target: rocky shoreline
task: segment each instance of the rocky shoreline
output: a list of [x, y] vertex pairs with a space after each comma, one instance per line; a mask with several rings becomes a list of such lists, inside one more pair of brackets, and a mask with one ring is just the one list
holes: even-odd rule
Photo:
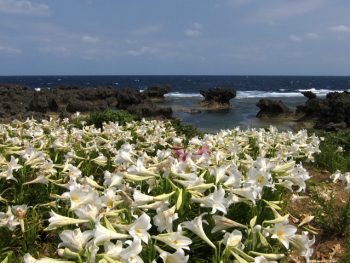
[[155, 98], [160, 98], [164, 96], [162, 88], [152, 87], [150, 93], [144, 92], [129, 88], [117, 89], [113, 87], [103, 86], [94, 88], [78, 87], [73, 86], [52, 88], [48, 89], [34, 89], [23, 86], [10, 84], [6, 85], [2, 84], [0, 87], [0, 118], [3, 122], [15, 119], [38, 118], [47, 118], [52, 115], [57, 115], [61, 117], [67, 117], [74, 113], [79, 112], [84, 113], [109, 109], [119, 109], [126, 110], [144, 117], [151, 117], [170, 118], [173, 110], [169, 107], [160, 107], [152, 100]]
[[[0, 121], [6, 122], [16, 119], [24, 120], [33, 117], [37, 119], [48, 118], [53, 115], [65, 118], [77, 112], [86, 113], [110, 109], [114, 110], [121, 109], [145, 117], [168, 119], [173, 117], [173, 109], [165, 104], [161, 105], [157, 102], [164, 100], [164, 95], [168, 93], [171, 89], [170, 85], [149, 87], [142, 92], [131, 88], [117, 88], [109, 86], [90, 87], [64, 86], [54, 88], [34, 89], [25, 86], [10, 84], [0, 84]], [[338, 130], [350, 127], [350, 92], [331, 92], [324, 98], [320, 98], [310, 91], [302, 93], [308, 99], [304, 105], [299, 105], [294, 113], [282, 101], [267, 99], [260, 99], [256, 105], [260, 110], [256, 117], [265, 119], [284, 118], [291, 120], [297, 123], [306, 122], [312, 122], [315, 128], [327, 130]], [[205, 97], [199, 104], [199, 109], [192, 109], [191, 113], [200, 113], [202, 109], [213, 110], [227, 109], [231, 108], [230, 100], [236, 96], [235, 89], [214, 88], [199, 92]]]

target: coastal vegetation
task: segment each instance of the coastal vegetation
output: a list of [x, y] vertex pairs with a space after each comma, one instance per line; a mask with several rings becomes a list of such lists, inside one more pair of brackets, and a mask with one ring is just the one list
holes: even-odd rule
[[[144, 120], [124, 112], [105, 111], [84, 116], [77, 116], [71, 119], [29, 120], [0, 125], [0, 157], [1, 166], [0, 181], [0, 262], [107, 262], [233, 262], [288, 262], [292, 260], [308, 260], [314, 257], [343, 256], [343, 263], [350, 258], [345, 249], [349, 246], [349, 201], [346, 189], [349, 185], [348, 163], [349, 157], [348, 132], [333, 134], [323, 133], [315, 135], [302, 130], [295, 132], [278, 132], [275, 128], [242, 130], [224, 130], [216, 134], [203, 134], [192, 127], [176, 121]], [[330, 236], [339, 243], [325, 246], [330, 249], [330, 255], [318, 251], [318, 245], [330, 240]], [[333, 151], [333, 158], [326, 162]]]

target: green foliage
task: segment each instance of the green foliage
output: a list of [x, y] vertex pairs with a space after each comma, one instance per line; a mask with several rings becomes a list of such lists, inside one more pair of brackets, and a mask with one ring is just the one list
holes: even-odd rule
[[127, 123], [132, 121], [136, 121], [140, 120], [140, 117], [123, 110], [106, 110], [104, 111], [99, 111], [90, 113], [87, 117], [80, 118], [79, 121], [85, 121], [87, 125], [94, 125], [98, 128], [102, 128], [103, 124], [104, 123], [113, 122], [117, 122], [121, 125], [125, 125]]
[[198, 137], [202, 137], [203, 135], [203, 133], [194, 126], [189, 124], [185, 124], [183, 123], [178, 119], [175, 119], [171, 120], [172, 125], [177, 133], [177, 134], [182, 135], [183, 135], [188, 139], [198, 136]]
[[344, 172], [350, 171], [350, 129], [338, 132], [329, 132], [314, 130], [317, 136], [325, 138], [321, 143], [320, 148], [321, 152], [315, 156], [315, 167], [319, 169], [325, 169], [331, 172], [335, 172], [337, 170]]

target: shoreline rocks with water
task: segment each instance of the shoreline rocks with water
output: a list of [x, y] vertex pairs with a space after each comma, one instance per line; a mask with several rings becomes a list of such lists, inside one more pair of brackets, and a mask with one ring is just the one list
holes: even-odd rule
[[205, 90], [201, 90], [200, 93], [204, 98], [204, 100], [200, 102], [200, 105], [207, 108], [212, 109], [226, 109], [231, 107], [230, 100], [236, 97], [236, 91], [232, 89], [222, 88], [213, 88], [211, 89]]
[[287, 116], [292, 114], [292, 112], [281, 100], [261, 99], [260, 99], [256, 106], [260, 108], [260, 110], [255, 117], [259, 118], [274, 117]]
[[161, 100], [164, 99], [164, 95], [170, 92], [171, 88], [171, 86], [169, 85], [166, 85], [162, 86], [152, 86], [145, 89], [142, 93], [144, 95], [151, 99], [157, 100]]
[[315, 128], [329, 130], [337, 130], [346, 128], [350, 128], [350, 92], [345, 91], [343, 92], [334, 92], [328, 93], [325, 98], [320, 98], [316, 97], [310, 98], [307, 96], [309, 99], [305, 104], [297, 107], [297, 113], [303, 114], [302, 120], [316, 120]]
[[61, 117], [67, 117], [76, 112], [80, 112], [84, 113], [109, 109], [120, 109], [139, 114], [144, 117], [155, 117], [168, 118], [172, 117], [172, 109], [169, 107], [160, 107], [151, 101], [151, 97], [136, 90], [129, 88], [117, 89], [109, 86], [92, 88], [70, 86], [36, 90], [25, 86], [0, 84], [0, 119], [4, 120], [21, 119], [25, 119], [29, 117], [40, 118], [47, 118], [51, 115], [55, 114]]

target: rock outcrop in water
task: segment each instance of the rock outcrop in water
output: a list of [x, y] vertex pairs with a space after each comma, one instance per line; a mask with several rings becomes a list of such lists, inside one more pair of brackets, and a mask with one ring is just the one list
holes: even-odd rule
[[201, 106], [206, 107], [212, 109], [224, 109], [229, 108], [231, 107], [230, 100], [236, 97], [236, 91], [232, 89], [222, 88], [211, 88], [213, 89], [204, 90], [200, 91], [200, 93], [204, 98], [204, 99], [200, 104]]
[[164, 99], [164, 95], [170, 92], [171, 88], [171, 86], [169, 85], [165, 85], [163, 86], [155, 86], [149, 87], [143, 91], [143, 94], [148, 97], [148, 98], [153, 99], [159, 100]]
[[70, 87], [60, 87], [48, 89], [35, 90], [27, 87], [16, 85], [0, 85], [0, 117], [2, 120], [19, 119], [24, 119], [28, 117], [42, 118], [46, 118], [50, 115], [55, 114], [66, 117], [76, 112], [89, 112], [110, 109], [121, 109], [130, 111], [130, 112], [139, 114], [144, 117], [156, 116], [168, 118], [172, 115], [172, 108], [161, 108], [153, 103], [147, 95], [143, 94], [136, 90], [128, 88], [122, 89], [117, 89], [113, 87], [103, 87], [91, 88], [68, 86]]
[[350, 127], [350, 93], [345, 91], [341, 93], [337, 92], [332, 92], [327, 94], [326, 98], [319, 98], [317, 97], [309, 99], [305, 104], [297, 107], [297, 114], [303, 114], [302, 120], [316, 120], [315, 128], [330, 130], [336, 130]]
[[281, 100], [261, 99], [260, 99], [256, 106], [260, 108], [260, 110], [257, 115], [256, 117], [260, 118], [269, 117], [277, 117], [290, 115], [292, 112]]

